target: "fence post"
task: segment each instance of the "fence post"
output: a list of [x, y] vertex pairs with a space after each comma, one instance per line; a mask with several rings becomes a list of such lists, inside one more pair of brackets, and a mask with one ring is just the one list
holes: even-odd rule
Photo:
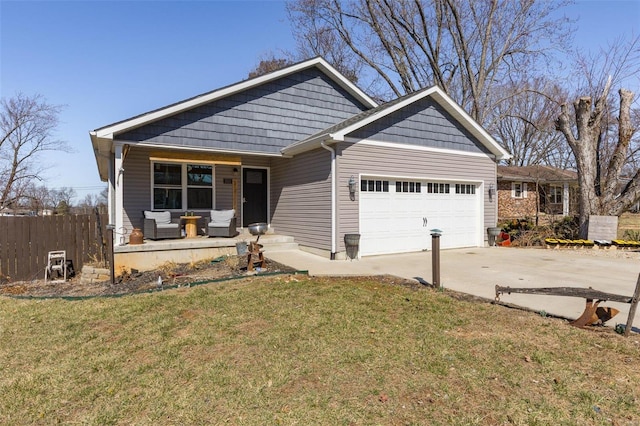
[[115, 284], [114, 261], [114, 246], [113, 237], [115, 226], [114, 224], [107, 224], [106, 227], [108, 236], [109, 252], [110, 256], [109, 257], [109, 263], [111, 282], [112, 285]]
[[633, 297], [632, 298], [628, 317], [624, 333], [624, 337], [628, 337], [632, 327], [633, 322], [639, 301], [640, 297], [640, 273], [638, 278]]

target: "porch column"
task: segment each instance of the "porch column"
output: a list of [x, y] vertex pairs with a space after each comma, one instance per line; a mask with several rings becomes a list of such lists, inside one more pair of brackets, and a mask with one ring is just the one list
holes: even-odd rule
[[114, 239], [114, 244], [119, 245], [124, 232], [123, 225], [123, 189], [124, 169], [122, 168], [123, 160], [123, 144], [114, 144], [114, 167], [113, 174], [114, 178], [115, 204], [113, 221], [114, 219], [115, 231], [116, 235]]
[[568, 216], [569, 214], [569, 183], [564, 183], [563, 188], [563, 216]]

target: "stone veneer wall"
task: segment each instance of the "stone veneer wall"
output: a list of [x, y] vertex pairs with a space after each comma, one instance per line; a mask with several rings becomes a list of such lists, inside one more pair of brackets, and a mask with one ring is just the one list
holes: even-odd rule
[[512, 198], [511, 193], [512, 187], [510, 182], [506, 182], [498, 182], [498, 220], [500, 221], [504, 219], [518, 219], [528, 217], [534, 218], [536, 215], [536, 208], [538, 195], [535, 190], [535, 184], [531, 182], [527, 183], [527, 198]]

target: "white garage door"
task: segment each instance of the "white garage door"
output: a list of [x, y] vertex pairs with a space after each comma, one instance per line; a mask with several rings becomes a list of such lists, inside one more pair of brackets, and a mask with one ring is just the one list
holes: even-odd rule
[[451, 248], [468, 247], [481, 245], [483, 240], [481, 206], [479, 184], [464, 182], [426, 181], [369, 177], [363, 177], [361, 181], [360, 202], [360, 251], [362, 255], [371, 255], [419, 251], [431, 248], [430, 229], [439, 229], [443, 231], [440, 241], [441, 248]]

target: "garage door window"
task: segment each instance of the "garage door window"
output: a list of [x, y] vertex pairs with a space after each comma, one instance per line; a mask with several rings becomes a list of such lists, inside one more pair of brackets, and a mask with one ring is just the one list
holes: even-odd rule
[[454, 186], [456, 186], [455, 190], [456, 194], [463, 194], [474, 195], [475, 193], [475, 185], [469, 184], [457, 184]]
[[421, 183], [419, 182], [403, 181], [396, 181], [396, 193], [404, 192], [405, 193], [420, 193], [421, 191]]
[[427, 184], [427, 193], [440, 194], [449, 194], [450, 192], [450, 184], [440, 183], [434, 183], [430, 182], [428, 183]]
[[361, 179], [361, 192], [389, 192], [389, 181], [381, 180], [371, 180]]

